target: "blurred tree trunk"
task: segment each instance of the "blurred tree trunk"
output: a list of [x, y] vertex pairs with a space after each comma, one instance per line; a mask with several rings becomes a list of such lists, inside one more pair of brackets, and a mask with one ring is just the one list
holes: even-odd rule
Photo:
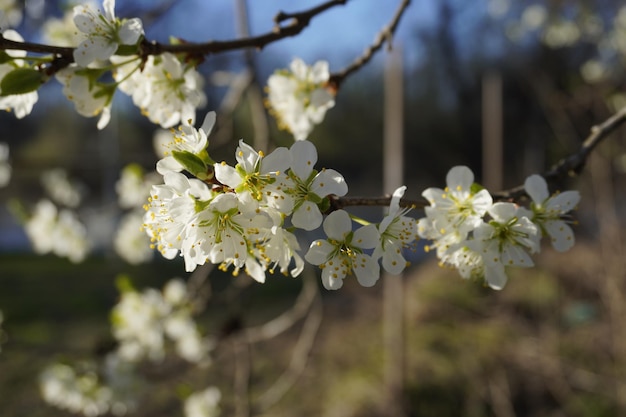
[[[395, 276], [382, 272], [383, 284], [383, 334], [384, 356], [385, 415], [401, 417], [405, 415], [404, 384], [404, 304], [403, 296], [404, 290], [403, 276]], [[403, 183], [403, 68], [402, 51], [398, 44], [387, 56], [384, 84], [384, 106], [383, 183], [385, 193], [391, 193]]]
[[482, 80], [482, 124], [483, 128], [482, 141], [482, 184], [489, 190], [501, 190], [503, 187], [503, 145], [502, 86], [502, 81], [500, 73], [494, 71], [485, 73]]

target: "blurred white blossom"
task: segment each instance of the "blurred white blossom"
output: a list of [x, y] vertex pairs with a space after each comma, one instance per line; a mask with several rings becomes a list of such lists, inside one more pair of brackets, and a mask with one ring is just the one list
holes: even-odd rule
[[0, 0], [0, 33], [1, 33], [9, 28], [13, 28], [18, 26], [21, 22], [23, 17], [22, 8], [20, 4], [17, 4], [16, 0]]
[[135, 362], [145, 359], [156, 361], [163, 359], [166, 353], [166, 340], [172, 341], [178, 355], [189, 362], [207, 364], [210, 360], [209, 353], [213, 346], [213, 342], [209, 339], [201, 336], [191, 313], [190, 299], [183, 282], [177, 278], [167, 282], [162, 292], [151, 288], [145, 289], [141, 293], [129, 287], [123, 291], [119, 303], [113, 308], [112, 313], [113, 334], [119, 343], [118, 353], [124, 360]]
[[52, 200], [67, 207], [75, 208], [81, 203], [81, 194], [79, 184], [69, 179], [66, 171], [60, 168], [46, 171], [41, 176], [41, 182], [45, 190]]
[[146, 174], [141, 166], [137, 164], [128, 164], [122, 169], [119, 180], [116, 183], [115, 187], [118, 197], [118, 202], [119, 206], [125, 209], [140, 208], [146, 203], [150, 194], [151, 185], [156, 185], [161, 180], [159, 176], [152, 173]]
[[59, 212], [56, 206], [48, 200], [43, 199], [36, 206], [30, 218], [26, 221], [25, 230], [36, 253], [40, 254], [53, 253], [58, 256], [65, 257], [76, 263], [83, 261], [87, 254], [89, 249], [89, 243], [87, 239], [85, 228], [74, 213], [66, 209], [64, 209]]
[[114, 238], [114, 250], [119, 256], [127, 262], [133, 265], [138, 265], [150, 261], [153, 257], [154, 251], [151, 247], [150, 240], [143, 228], [143, 219], [144, 213], [140, 210], [133, 210], [123, 216], [116, 231]]
[[307, 139], [314, 126], [322, 122], [327, 111], [335, 105], [334, 96], [327, 84], [330, 77], [328, 62], [324, 61], [319, 61], [309, 68], [300, 58], [295, 58], [290, 65], [289, 70], [279, 70], [269, 77], [267, 86], [268, 92], [268, 104], [272, 113], [276, 117], [279, 127], [290, 131], [294, 136], [296, 140], [303, 140]]
[[89, 417], [93, 417], [106, 414], [121, 416], [136, 406], [134, 398], [137, 393], [138, 382], [134, 376], [132, 366], [119, 360], [114, 354], [108, 354], [103, 361], [101, 370], [94, 361], [80, 362], [73, 366], [61, 363], [54, 363], [46, 367], [39, 376], [39, 386], [42, 397], [47, 403], [62, 409]]
[[220, 413], [219, 403], [221, 399], [221, 393], [217, 387], [209, 387], [202, 391], [191, 394], [184, 402], [184, 407], [185, 417], [218, 417]]

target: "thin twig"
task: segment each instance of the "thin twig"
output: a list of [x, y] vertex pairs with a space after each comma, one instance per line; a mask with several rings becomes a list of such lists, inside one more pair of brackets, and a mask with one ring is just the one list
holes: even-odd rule
[[[548, 182], [555, 182], [561, 179], [579, 175], [582, 171], [590, 154], [598, 145], [626, 121], [626, 106], [605, 121], [591, 128], [591, 132], [577, 151], [560, 161], [542, 175]], [[383, 206], [390, 205], [391, 196], [379, 197], [341, 197], [330, 195], [330, 207], [327, 213], [351, 206]], [[522, 184], [510, 189], [492, 193], [494, 200], [511, 200], [515, 201], [527, 195]], [[400, 199], [400, 206], [421, 209], [430, 204], [424, 199], [416, 200], [412, 199]]]
[[383, 45], [386, 41], [391, 46], [391, 41], [394, 34], [402, 17], [410, 4], [411, 0], [403, 0], [400, 4], [389, 24], [382, 28], [375, 38], [374, 43], [367, 48], [360, 57], [359, 57], [347, 67], [340, 71], [331, 75], [328, 84], [337, 90], [346, 77], [359, 69], [370, 61], [375, 53], [382, 48]]
[[275, 318], [259, 326], [243, 329], [241, 338], [249, 343], [253, 343], [273, 338], [290, 328], [304, 316], [315, 299], [317, 292], [317, 285], [315, 280], [304, 280], [302, 289], [292, 308]]
[[[548, 181], [556, 181], [560, 179], [579, 175], [585, 166], [587, 159], [593, 150], [605, 139], [626, 121], [626, 106], [601, 124], [593, 126], [590, 134], [581, 145], [579, 149], [574, 153], [560, 161], [542, 176]], [[523, 185], [521, 185], [510, 189], [491, 194], [497, 200], [515, 200], [526, 195]]]
[[[274, 384], [261, 395], [258, 400], [258, 405], [253, 407], [255, 412], [263, 412], [267, 410], [279, 401], [297, 381], [300, 376], [306, 367], [309, 357], [322, 321], [323, 312], [322, 305], [322, 300], [317, 289], [310, 310], [303, 325], [299, 338], [293, 350], [291, 359], [288, 367], [274, 383]], [[310, 273], [304, 280], [315, 282], [316, 277]]]

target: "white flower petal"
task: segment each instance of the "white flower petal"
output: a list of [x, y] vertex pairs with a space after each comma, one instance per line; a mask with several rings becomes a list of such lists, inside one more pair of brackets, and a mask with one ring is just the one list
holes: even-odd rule
[[216, 119], [216, 111], [212, 111], [207, 113], [200, 129], [204, 132], [206, 136], [209, 136], [213, 129], [215, 125]]
[[488, 211], [495, 221], [503, 224], [507, 222], [516, 215], [517, 211], [517, 207], [515, 204], [506, 202], [499, 202], [494, 204]]
[[132, 45], [136, 44], [143, 32], [142, 21], [138, 18], [133, 18], [124, 21], [118, 33], [121, 44], [126, 45]]
[[344, 275], [340, 272], [336, 274], [334, 271], [329, 268], [322, 269], [321, 277], [324, 288], [328, 290], [336, 290], [340, 289], [343, 285], [343, 281]]
[[330, 255], [335, 247], [325, 240], [317, 240], [311, 243], [310, 247], [305, 256], [306, 261], [313, 265], [319, 265], [324, 263], [328, 261]]
[[378, 243], [380, 236], [377, 227], [373, 224], [369, 224], [371, 225], [364, 226], [358, 229], [354, 232], [353, 238], [351, 244], [357, 247], [365, 249], [371, 249], [376, 247]]
[[232, 167], [225, 163], [214, 163], [214, 169], [215, 177], [219, 182], [232, 188], [236, 188], [240, 184], [242, 180], [235, 168]]
[[502, 250], [502, 255], [501, 263], [507, 266], [530, 267], [534, 265], [532, 260], [526, 251], [522, 246], [511, 244], [506, 244]]
[[396, 275], [400, 274], [404, 270], [406, 266], [406, 261], [402, 254], [400, 245], [396, 244], [388, 244], [382, 256], [382, 265], [385, 270], [390, 273]]
[[305, 201], [293, 214], [291, 220], [293, 225], [298, 228], [303, 229], [308, 231], [316, 229], [322, 224], [323, 217], [317, 205], [310, 201]]
[[550, 237], [553, 248], [560, 252], [564, 252], [570, 249], [575, 244], [574, 234], [570, 226], [561, 220], [556, 220], [552, 221], [546, 221], [543, 226]]
[[546, 209], [549, 211], [557, 211], [560, 213], [566, 213], [574, 209], [580, 200], [580, 195], [578, 191], [566, 191], [553, 196], [546, 204]]
[[328, 215], [323, 224], [323, 228], [326, 234], [329, 238], [334, 239], [340, 241], [344, 241], [347, 234], [352, 231], [352, 221], [349, 215], [346, 211], [342, 210], [337, 210]]
[[306, 141], [296, 141], [290, 149], [292, 156], [292, 160], [291, 169], [300, 180], [306, 181], [311, 173], [318, 158], [317, 151], [313, 143]]
[[549, 197], [549, 193], [546, 181], [542, 176], [534, 174], [525, 179], [524, 188], [526, 192], [531, 198], [535, 204], [540, 205], [544, 203]]
[[365, 287], [371, 287], [377, 282], [380, 276], [380, 268], [378, 263], [368, 255], [362, 254], [358, 254], [353, 261], [353, 269], [359, 283]]
[[464, 166], [454, 166], [448, 173], [446, 177], [446, 183], [449, 189], [453, 191], [469, 190], [474, 181], [474, 174], [468, 167]]
[[503, 265], [498, 263], [494, 264], [486, 263], [484, 265], [485, 275], [485, 279], [487, 283], [492, 289], [499, 290], [503, 289], [507, 282], [508, 278], [506, 274], [505, 269]]
[[262, 159], [261, 167], [260, 172], [262, 174], [273, 172], [283, 173], [291, 166], [292, 162], [291, 152], [286, 147], [282, 147], [277, 148], [268, 155]]
[[311, 186], [311, 191], [321, 197], [324, 197], [331, 194], [342, 196], [346, 195], [348, 191], [348, 187], [343, 176], [333, 169], [324, 169], [315, 178]]

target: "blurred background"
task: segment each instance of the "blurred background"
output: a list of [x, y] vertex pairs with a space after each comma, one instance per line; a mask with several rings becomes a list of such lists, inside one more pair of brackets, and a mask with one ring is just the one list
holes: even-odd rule
[[[583, 197], [576, 215], [576, 246], [564, 255], [545, 245], [533, 269], [512, 271], [507, 287], [498, 293], [437, 266], [437, 260], [419, 250], [411, 256], [412, 265], [390, 290], [381, 280], [374, 288], [362, 288], [350, 278], [339, 292], [322, 291], [304, 307], [298, 307], [307, 280], [272, 276], [264, 286], [212, 272], [207, 283], [213, 294], [199, 318], [205, 332], [220, 336], [212, 367], [200, 371], [166, 359], [162, 369], [146, 369], [151, 384], [134, 416], [183, 416], [176, 393], [180, 385], [217, 385], [222, 391], [223, 415], [310, 416], [620, 416], [626, 414], [625, 246], [626, 128], [619, 129], [597, 148], [580, 175], [550, 185], [552, 190], [578, 189]], [[393, 38], [394, 55], [384, 50], [340, 86], [334, 107], [309, 137], [318, 147], [319, 164], [342, 172], [352, 195], [377, 196], [390, 191], [384, 179], [383, 152], [389, 107], [399, 102], [402, 174], [408, 197], [417, 199], [426, 187], [444, 187], [446, 172], [454, 165], [468, 165], [492, 192], [520, 185], [528, 175], [542, 172], [577, 149], [593, 128], [625, 104], [626, 8], [616, 1], [413, 0]], [[118, 207], [115, 186], [125, 165], [135, 162], [150, 172], [157, 159], [151, 142], [156, 129], [124, 95], [116, 94], [110, 126], [96, 131], [96, 120], [79, 117], [54, 80], [43, 87], [32, 115], [18, 121], [11, 113], [0, 113], [0, 142], [8, 142], [13, 173], [10, 183], [0, 191], [0, 308], [4, 316], [0, 338], [0, 414], [4, 416], [68, 416], [40, 399], [37, 382], [40, 371], [52, 361], [89, 359], [111, 349], [109, 312], [119, 297], [113, 281], [120, 273], [130, 276], [137, 287], [160, 287], [173, 276], [187, 279], [182, 262], [159, 259], [132, 267], [115, 254], [110, 243], [123, 211]], [[259, 51], [238, 51], [209, 56], [200, 67], [209, 103], [198, 112], [198, 121], [210, 110], [218, 111], [217, 131], [209, 138], [212, 159], [232, 161], [239, 138], [252, 142], [268, 137], [271, 146], [289, 146], [292, 140], [266, 113], [258, 120], [259, 99], [268, 76], [298, 56], [310, 64], [327, 59], [334, 73], [358, 58], [391, 19], [399, 1], [352, 0], [313, 19], [302, 35], [277, 42]], [[269, 32], [277, 11], [300, 11], [316, 5], [317, 1], [117, 1], [116, 15], [142, 18], [147, 38], [166, 42], [170, 35], [191, 41], [222, 40]], [[84, 199], [78, 212], [94, 244], [91, 256], [80, 265], [48, 255], [34, 256], [23, 228], [8, 207], [17, 198], [28, 209], [43, 197], [41, 174], [62, 167], [80, 184]], [[19, 32], [28, 40], [41, 41], [40, 28], [46, 17], [61, 17], [68, 3], [61, 1], [25, 0]], [[280, 335], [242, 346], [236, 335], [286, 314], [292, 322]], [[292, 378], [280, 395], [270, 391], [286, 370]], [[245, 70], [253, 74], [233, 98], [235, 81]], [[248, 369], [245, 390], [235, 383], [242, 363]], [[382, 208], [359, 213], [374, 220]], [[399, 312], [386, 309], [389, 299], [397, 301]]]

